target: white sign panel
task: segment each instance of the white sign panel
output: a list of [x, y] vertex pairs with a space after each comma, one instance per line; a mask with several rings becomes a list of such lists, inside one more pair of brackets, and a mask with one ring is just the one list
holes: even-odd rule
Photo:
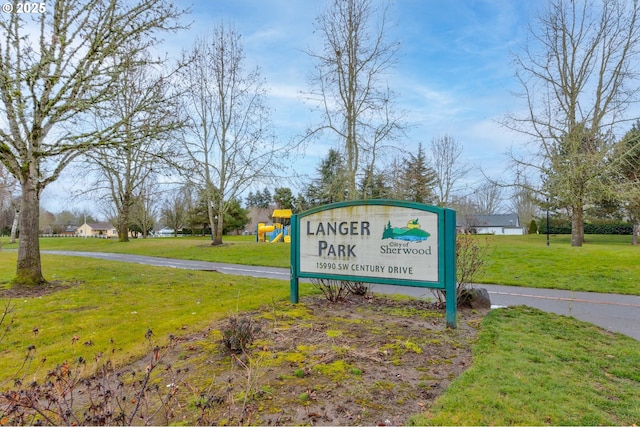
[[380, 205], [355, 205], [321, 211], [300, 218], [299, 231], [299, 272], [304, 273], [328, 274], [435, 282], [439, 281], [438, 230], [438, 214], [427, 211], [403, 207]]

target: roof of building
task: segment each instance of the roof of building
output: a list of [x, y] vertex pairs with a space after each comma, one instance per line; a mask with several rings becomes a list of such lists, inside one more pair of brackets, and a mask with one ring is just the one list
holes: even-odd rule
[[478, 227], [520, 227], [519, 216], [514, 213], [509, 214], [478, 215], [469, 215], [457, 218], [457, 226]]

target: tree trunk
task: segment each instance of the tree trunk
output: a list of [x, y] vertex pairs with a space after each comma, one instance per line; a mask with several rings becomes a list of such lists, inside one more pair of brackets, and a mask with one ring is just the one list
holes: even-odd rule
[[19, 237], [19, 243], [16, 276], [13, 281], [13, 285], [28, 286], [38, 286], [47, 283], [42, 274], [42, 272], [39, 243], [39, 191], [33, 185], [29, 179], [21, 185], [22, 193], [20, 212]]
[[129, 236], [127, 223], [124, 221], [118, 221], [118, 225], [117, 230], [118, 234], [118, 238], [120, 242], [129, 242]]
[[123, 199], [121, 207], [120, 212], [118, 212], [118, 225], [117, 223], [118, 238], [120, 242], [129, 242], [129, 235], [128, 231], [130, 204], [131, 206], [131, 199], [126, 194]]
[[640, 224], [637, 224], [637, 223], [633, 225], [632, 241], [632, 245], [638, 245], [638, 236], [640, 229]]
[[583, 210], [582, 206], [576, 206], [572, 212], [571, 219], [572, 229], [571, 242], [571, 246], [577, 247], [581, 247], [584, 241], [584, 231], [583, 214]]
[[12, 224], [10, 240], [10, 243], [16, 243], [16, 238], [19, 224], [20, 216], [20, 212], [19, 208], [15, 210], [14, 215], [14, 219]]
[[219, 245], [223, 244], [222, 240], [223, 232], [223, 215], [218, 215], [217, 221], [214, 232], [215, 234], [214, 244]]
[[211, 235], [212, 241], [211, 245], [214, 246], [220, 245], [223, 243], [222, 238], [223, 216], [221, 213], [223, 210], [223, 201], [208, 201], [208, 208], [209, 224], [211, 228]]

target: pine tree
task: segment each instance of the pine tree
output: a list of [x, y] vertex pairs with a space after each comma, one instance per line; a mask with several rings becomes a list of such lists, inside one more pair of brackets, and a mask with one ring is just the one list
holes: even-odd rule
[[434, 199], [434, 194], [433, 190], [437, 182], [437, 177], [435, 172], [428, 164], [426, 156], [422, 144], [419, 144], [417, 155], [412, 154], [405, 162], [401, 179], [401, 185], [402, 189], [401, 193], [404, 200], [420, 203], [433, 203]]

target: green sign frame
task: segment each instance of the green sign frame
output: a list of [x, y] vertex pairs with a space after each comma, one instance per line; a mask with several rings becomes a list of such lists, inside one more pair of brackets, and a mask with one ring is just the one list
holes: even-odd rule
[[[446, 327], [457, 328], [456, 250], [456, 212], [451, 209], [411, 202], [381, 199], [372, 199], [333, 203], [308, 210], [291, 217], [291, 261], [290, 302], [299, 303], [299, 279], [323, 279], [356, 281], [369, 283], [439, 289], [444, 290], [446, 298]], [[406, 233], [405, 240], [428, 239], [430, 232], [416, 231], [405, 227], [391, 229], [392, 218], [388, 218], [388, 224], [378, 238], [377, 230], [372, 230], [367, 218], [362, 218], [357, 215], [349, 216], [347, 220], [339, 214], [360, 213], [364, 212], [377, 217], [386, 218], [386, 212], [390, 212], [396, 217], [417, 216], [415, 212], [424, 214], [430, 223], [432, 234], [436, 234], [434, 255], [438, 258], [433, 263], [435, 272], [431, 272], [427, 278], [390, 277], [390, 268], [384, 277], [378, 277], [376, 272], [364, 274], [347, 270], [335, 272], [315, 271], [315, 268], [300, 267], [308, 264], [310, 248], [325, 259], [330, 255], [339, 262], [340, 257], [348, 260], [356, 256], [356, 245], [360, 251], [362, 247], [371, 248], [367, 238], [380, 243], [394, 233]], [[315, 242], [316, 234], [331, 235], [331, 231], [343, 244], [351, 238], [360, 243], [335, 245], [340, 247], [340, 252], [324, 240], [320, 241], [320, 246], [311, 248], [308, 240]], [[402, 267], [407, 271], [424, 271], [424, 265], [419, 265]], [[317, 218], [330, 218], [339, 220], [317, 224], [310, 221]], [[373, 261], [382, 265], [389, 260], [389, 256], [374, 255], [380, 259]], [[395, 243], [396, 246], [408, 246], [410, 242], [405, 243]], [[417, 218], [412, 228], [419, 228]], [[402, 248], [392, 248], [391, 251], [400, 252]], [[428, 251], [430, 256], [432, 249], [430, 245]], [[384, 246], [379, 246], [382, 253]], [[321, 268], [324, 263], [317, 263]], [[354, 270], [365, 270], [359, 267]], [[414, 251], [418, 250], [405, 248]]]

